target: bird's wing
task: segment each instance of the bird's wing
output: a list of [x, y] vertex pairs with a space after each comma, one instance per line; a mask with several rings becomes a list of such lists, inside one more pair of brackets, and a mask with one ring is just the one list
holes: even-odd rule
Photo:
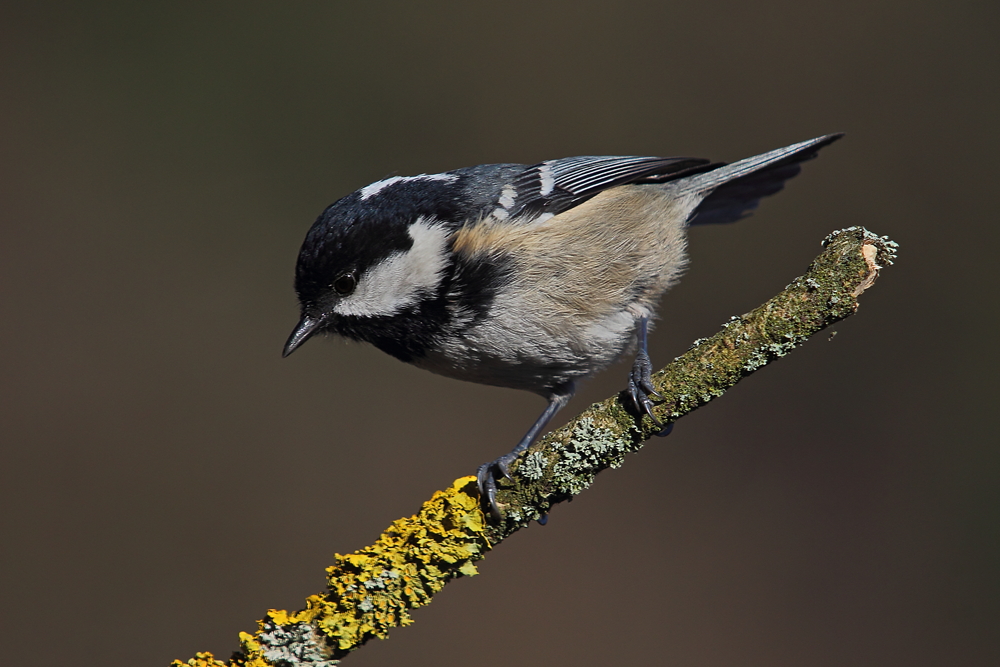
[[498, 212], [504, 217], [529, 216], [534, 217], [545, 214], [555, 215], [581, 203], [608, 188], [629, 183], [653, 183], [664, 182], [703, 171], [715, 166], [705, 159], [679, 157], [594, 156], [578, 156], [547, 161], [527, 167], [515, 177], [500, 195]]

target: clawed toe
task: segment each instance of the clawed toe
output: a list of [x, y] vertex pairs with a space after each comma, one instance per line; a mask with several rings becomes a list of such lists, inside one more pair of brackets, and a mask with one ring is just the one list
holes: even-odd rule
[[674, 427], [674, 423], [672, 422], [663, 427], [661, 431], [655, 434], [658, 437], [665, 437], [669, 435], [672, 431]]
[[513, 482], [509, 468], [516, 458], [532, 444], [557, 411], [564, 406], [573, 394], [575, 387], [571, 381], [553, 387], [548, 406], [513, 450], [509, 453], [489, 463], [481, 465], [477, 471], [477, 481], [481, 502], [488, 506], [491, 517], [497, 523], [503, 522], [503, 515], [496, 501], [497, 489], [496, 481], [502, 477]]
[[653, 411], [654, 405], [645, 390], [630, 381], [629, 386], [629, 393], [636, 409], [640, 416], [648, 416], [653, 423], [655, 427], [662, 430], [664, 426], [661, 421], [657, 418]]
[[491, 462], [483, 464], [477, 469], [477, 483], [480, 495], [489, 508], [491, 516], [496, 522], [500, 522], [503, 517], [496, 501], [497, 486], [496, 481], [500, 476], [510, 480], [509, 465], [517, 456], [506, 455]]
[[656, 417], [653, 411], [655, 406], [651, 400], [650, 395], [662, 398], [653, 385], [651, 376], [652, 366], [647, 353], [641, 351], [637, 356], [628, 383], [628, 390], [638, 414], [648, 416], [656, 427], [661, 430], [665, 427], [660, 420]]

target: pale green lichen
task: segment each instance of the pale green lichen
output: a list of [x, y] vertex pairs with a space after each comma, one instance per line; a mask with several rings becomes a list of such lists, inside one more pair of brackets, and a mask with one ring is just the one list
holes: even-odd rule
[[548, 459], [542, 452], [534, 451], [527, 455], [520, 465], [518, 469], [519, 474], [529, 480], [537, 480], [542, 478], [548, 465]]
[[578, 494], [592, 483], [597, 472], [607, 467], [616, 468], [622, 464], [625, 454], [633, 450], [632, 440], [617, 434], [611, 429], [599, 426], [590, 418], [581, 418], [574, 425], [568, 441], [565, 445], [559, 445], [559, 458], [552, 470], [552, 480], [559, 492], [572, 496]]
[[754, 371], [768, 363], [768, 357], [764, 352], [758, 349], [752, 352], [747, 358], [742, 366], [743, 370], [749, 373]]
[[834, 231], [822, 241], [822, 246], [826, 248], [841, 236], [847, 234], [860, 235], [863, 244], [874, 246], [877, 250], [874, 267], [876, 271], [893, 264], [898, 254], [899, 244], [885, 236], [880, 236], [861, 226], [853, 226], [843, 229]]
[[262, 628], [257, 639], [261, 646], [261, 655], [268, 663], [277, 667], [333, 667], [341, 661], [332, 658], [333, 648], [312, 625], [305, 623], [292, 624], [284, 627], [269, 623]]

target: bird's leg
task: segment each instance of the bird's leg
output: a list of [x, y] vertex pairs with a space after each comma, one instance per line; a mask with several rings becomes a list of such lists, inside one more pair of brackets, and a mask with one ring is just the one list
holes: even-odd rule
[[651, 378], [652, 366], [648, 353], [647, 344], [648, 317], [643, 316], [639, 319], [636, 333], [638, 345], [638, 349], [628, 383], [628, 391], [634, 403], [640, 417], [647, 414], [655, 426], [662, 430], [658, 435], [667, 436], [672, 428], [672, 424], [665, 427], [653, 413], [653, 403], [648, 396], [652, 395], [663, 398], [653, 387]]
[[518, 456], [532, 444], [553, 417], [570, 399], [575, 391], [574, 383], [567, 383], [556, 388], [549, 398], [549, 403], [543, 412], [511, 452], [491, 462], [481, 465], [477, 472], [477, 479], [480, 496], [488, 502], [491, 515], [494, 520], [498, 522], [502, 520], [502, 515], [496, 502], [496, 481], [500, 475], [510, 480], [509, 466]]

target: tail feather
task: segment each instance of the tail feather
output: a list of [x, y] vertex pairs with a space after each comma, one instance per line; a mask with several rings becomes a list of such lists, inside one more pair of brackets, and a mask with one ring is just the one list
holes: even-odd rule
[[683, 191], [705, 193], [705, 197], [695, 209], [689, 219], [689, 224], [704, 224], [733, 222], [749, 215], [759, 204], [761, 198], [777, 193], [783, 188], [786, 181], [798, 174], [801, 169], [801, 163], [816, 157], [819, 150], [840, 138], [843, 134], [830, 134], [735, 162], [711, 171], [675, 181]]

